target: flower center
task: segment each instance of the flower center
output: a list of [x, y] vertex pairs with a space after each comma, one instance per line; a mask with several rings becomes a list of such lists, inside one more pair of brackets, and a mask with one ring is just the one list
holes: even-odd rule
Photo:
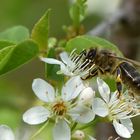
[[62, 101], [58, 101], [60, 102], [55, 103], [52, 108], [53, 111], [56, 115], [63, 116], [66, 114], [67, 110], [67, 108], [64, 102]]

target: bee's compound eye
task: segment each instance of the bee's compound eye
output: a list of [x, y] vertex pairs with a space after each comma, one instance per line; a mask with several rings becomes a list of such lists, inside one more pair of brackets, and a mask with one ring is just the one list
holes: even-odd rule
[[94, 59], [96, 55], [97, 50], [95, 49], [90, 49], [87, 55], [87, 59]]

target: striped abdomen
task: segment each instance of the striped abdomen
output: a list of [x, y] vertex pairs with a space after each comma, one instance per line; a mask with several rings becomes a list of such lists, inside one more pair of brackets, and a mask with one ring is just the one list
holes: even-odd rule
[[133, 66], [126, 62], [124, 62], [120, 64], [121, 74], [123, 83], [129, 87], [133, 92], [135, 94], [139, 94], [140, 97], [140, 74]]

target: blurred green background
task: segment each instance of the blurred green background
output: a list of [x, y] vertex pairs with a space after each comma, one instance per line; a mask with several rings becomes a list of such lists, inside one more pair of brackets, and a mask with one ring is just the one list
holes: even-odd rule
[[[18, 126], [19, 128], [22, 126], [28, 127], [28, 129], [35, 127], [33, 126], [28, 126], [22, 122], [22, 115], [24, 111], [36, 104], [36, 98], [31, 88], [31, 85], [34, 78], [40, 77], [44, 78], [44, 64], [38, 60], [34, 60], [20, 68], [0, 77], [0, 124], [6, 124], [13, 128], [15, 131]], [[63, 37], [64, 33], [62, 29], [62, 25], [70, 25], [71, 23], [68, 10], [71, 3], [67, 0], [0, 0], [0, 31], [6, 30], [4, 29], [17, 25], [21, 25], [25, 26], [31, 30], [33, 26], [36, 22], [44, 13], [48, 7], [52, 9], [50, 25], [50, 36], [53, 36], [59, 38]], [[89, 7], [86, 20], [82, 21], [86, 28], [87, 31], [94, 27], [101, 21], [110, 15], [116, 8], [120, 0], [113, 0], [115, 1], [107, 0], [89, 0]], [[135, 132], [134, 133], [131, 140], [138, 140], [140, 136], [139, 131], [140, 125], [139, 121], [139, 117], [135, 117], [137, 118], [133, 119]], [[25, 140], [27, 138], [22, 138]]]

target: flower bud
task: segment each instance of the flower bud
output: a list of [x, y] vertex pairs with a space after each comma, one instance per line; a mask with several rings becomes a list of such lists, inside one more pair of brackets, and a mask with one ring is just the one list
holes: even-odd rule
[[92, 91], [94, 90], [90, 87], [88, 87], [84, 89], [81, 93], [79, 99], [82, 103], [89, 104], [91, 104], [95, 95], [95, 91]]
[[82, 140], [86, 137], [85, 136], [84, 132], [80, 130], [76, 130], [74, 134], [72, 136], [73, 138], [78, 140]]

